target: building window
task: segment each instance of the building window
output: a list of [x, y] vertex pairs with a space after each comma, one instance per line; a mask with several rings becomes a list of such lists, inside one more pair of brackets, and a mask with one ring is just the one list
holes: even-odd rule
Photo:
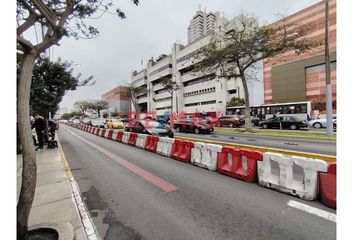
[[231, 94], [236, 94], [237, 92], [237, 90], [235, 89], [231, 90], [228, 90], [228, 93]]

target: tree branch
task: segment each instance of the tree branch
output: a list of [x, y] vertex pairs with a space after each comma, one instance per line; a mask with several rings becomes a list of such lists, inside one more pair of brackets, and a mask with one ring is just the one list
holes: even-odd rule
[[20, 50], [24, 51], [28, 51], [29, 52], [34, 50], [34, 48], [33, 44], [29, 41], [20, 36], [17, 36], [17, 42], [24, 48]]
[[40, 0], [32, 0], [33, 4], [36, 8], [43, 16], [51, 26], [54, 30], [56, 26], [57, 19], [56, 15], [52, 13], [50, 9], [47, 7], [45, 3], [44, 3]]
[[34, 25], [37, 20], [39, 16], [35, 13], [31, 13], [24, 23], [18, 27], [17, 28], [17, 35], [20, 35], [24, 32], [29, 28]]

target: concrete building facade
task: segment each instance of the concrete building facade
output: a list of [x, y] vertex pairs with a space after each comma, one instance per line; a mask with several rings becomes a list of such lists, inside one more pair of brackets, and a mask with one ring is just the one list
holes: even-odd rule
[[123, 114], [123, 115], [127, 115], [130, 110], [131, 101], [130, 100], [128, 88], [125, 86], [119, 86], [110, 90], [102, 95], [102, 100], [108, 102], [108, 107], [107, 111], [110, 112], [119, 112]]
[[[324, 44], [306, 53], [299, 55], [292, 52], [287, 53], [279, 62], [277, 58], [270, 61], [264, 61], [264, 98], [266, 104], [303, 101], [310, 101], [314, 103], [313, 110], [317, 110], [319, 102], [323, 107], [326, 99], [325, 67]], [[299, 25], [304, 25], [308, 27], [310, 31], [306, 37], [312, 41], [318, 41], [324, 43], [325, 25], [325, 1], [320, 2], [300, 11], [285, 18], [286, 23], [293, 23]], [[330, 44], [329, 44], [331, 64], [331, 74], [332, 100], [336, 103], [336, 0], [331, 0], [329, 3], [329, 36]], [[334, 103], [334, 113], [336, 112]]]
[[[148, 61], [146, 68], [138, 72], [133, 71], [132, 76], [132, 83], [134, 87], [138, 87], [143, 86], [146, 90], [138, 98], [138, 112], [155, 112], [157, 116], [161, 116], [166, 112], [170, 112], [192, 114], [196, 112], [225, 113], [226, 109], [226, 104], [233, 97], [244, 98], [244, 93], [241, 81], [240, 79], [233, 79], [219, 78], [216, 73], [205, 74], [193, 71], [193, 66], [197, 63], [193, 56], [196, 52], [207, 45], [211, 39], [211, 34], [208, 34], [184, 46], [185, 45], [175, 43], [169, 55], [162, 55], [155, 60], [152, 59]], [[251, 104], [263, 104], [262, 65], [260, 61], [259, 67], [260, 69], [256, 81], [249, 81], [250, 97]], [[167, 91], [161, 83], [163, 79], [168, 79], [176, 83], [180, 88], [171, 94]]]
[[219, 26], [221, 26], [227, 22], [227, 18], [221, 17], [219, 12], [211, 12], [207, 13], [206, 11], [197, 11], [196, 13], [190, 21], [190, 23], [188, 27], [188, 43], [190, 43], [196, 40], [201, 37], [214, 32]]

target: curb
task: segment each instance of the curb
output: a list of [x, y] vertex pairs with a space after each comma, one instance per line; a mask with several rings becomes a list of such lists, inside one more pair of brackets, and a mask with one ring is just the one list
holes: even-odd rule
[[98, 237], [97, 231], [89, 214], [89, 212], [83, 200], [82, 199], [81, 193], [79, 189], [79, 187], [72, 174], [71, 169], [68, 163], [58, 137], [57, 136], [58, 143], [58, 147], [60, 152], [61, 158], [63, 164], [71, 187], [72, 199], [75, 204], [76, 209], [78, 213], [84, 230], [86, 239], [91, 240], [100, 240], [99, 235]]

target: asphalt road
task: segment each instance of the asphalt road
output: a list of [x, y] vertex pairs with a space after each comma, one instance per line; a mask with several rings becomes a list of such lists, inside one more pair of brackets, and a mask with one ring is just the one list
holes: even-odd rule
[[183, 137], [204, 139], [218, 141], [234, 143], [249, 145], [289, 150], [320, 154], [331, 155], [336, 156], [336, 141], [309, 140], [300, 139], [292, 138], [293, 139], [276, 137], [256, 136], [243, 136], [239, 134], [235, 133], [231, 134], [219, 133], [205, 134], [183, 133], [176, 133], [175, 136], [179, 136]]
[[336, 223], [327, 219], [297, 209], [288, 205], [289, 201], [308, 205], [326, 211], [324, 215], [336, 212], [326, 207], [317, 201], [306, 201], [262, 187], [256, 184], [247, 183], [213, 172], [120, 143], [114, 142], [74, 128], [63, 126], [58, 132], [59, 138], [65, 154], [68, 161], [101, 239], [157, 239], [184, 239], [188, 240], [227, 239], [253, 240], [262, 239], [292, 239], [331, 240], [336, 238]]

